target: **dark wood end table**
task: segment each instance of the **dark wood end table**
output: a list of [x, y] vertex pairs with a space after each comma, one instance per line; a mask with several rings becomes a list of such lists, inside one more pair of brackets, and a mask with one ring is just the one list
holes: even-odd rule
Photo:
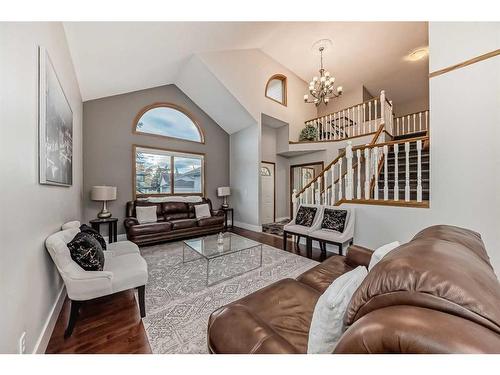
[[90, 220], [91, 227], [100, 233], [100, 226], [103, 224], [108, 224], [108, 228], [109, 243], [116, 242], [117, 242], [117, 224], [118, 220], [117, 218], [109, 217], [111, 218], [101, 219], [96, 219]]
[[227, 208], [221, 208], [221, 209], [224, 213], [224, 229], [227, 230], [228, 228], [228, 215], [230, 211], [231, 215], [231, 229], [235, 228], [234, 227], [234, 209], [229, 207]]

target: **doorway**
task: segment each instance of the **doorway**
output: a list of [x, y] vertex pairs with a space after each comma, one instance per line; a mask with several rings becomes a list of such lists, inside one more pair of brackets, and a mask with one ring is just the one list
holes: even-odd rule
[[261, 173], [261, 192], [262, 196], [261, 203], [261, 220], [262, 224], [274, 223], [276, 218], [276, 201], [275, 203], [276, 196], [276, 192], [275, 188], [276, 184], [276, 165], [274, 162], [262, 161], [260, 173]]
[[290, 212], [293, 217], [293, 206], [291, 197], [295, 188], [299, 192], [310, 182], [318, 175], [319, 175], [324, 168], [324, 161], [317, 161], [319, 162], [314, 162], [292, 165], [290, 167], [290, 194], [289, 192], [290, 200]]

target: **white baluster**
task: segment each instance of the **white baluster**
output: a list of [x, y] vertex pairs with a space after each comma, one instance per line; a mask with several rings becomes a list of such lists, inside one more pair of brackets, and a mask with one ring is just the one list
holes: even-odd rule
[[331, 200], [330, 204], [333, 205], [335, 204], [335, 197], [336, 199], [335, 192], [335, 175], [334, 171], [335, 169], [335, 165], [336, 164], [332, 165], [330, 169], [331, 173], [331, 179], [332, 183], [331, 188]]
[[422, 202], [422, 189], [421, 162], [421, 158], [422, 142], [423, 141], [419, 140], [416, 142], [417, 152], [417, 202]]
[[372, 101], [369, 101], [368, 104], [368, 114], [369, 128], [369, 132], [372, 132], [372, 112], [371, 108], [372, 104]]
[[385, 103], [386, 101], [385, 90], [381, 90], [380, 98], [381, 116], [381, 123], [385, 124]]
[[346, 137], [346, 131], [345, 127], [346, 119], [345, 110], [343, 110], [342, 113], [342, 136], [343, 134], [342, 138], [345, 139]]
[[373, 165], [374, 171], [374, 178], [375, 182], [374, 187], [374, 199], [377, 200], [378, 200], [379, 192], [378, 194], [379, 189], [378, 184], [378, 166], [379, 158], [378, 154], [379, 148], [377, 147], [376, 146], [373, 150], [374, 156], [373, 154], [373, 159], [374, 167]]
[[410, 184], [409, 165], [409, 158], [410, 144], [409, 142], [405, 142], [405, 170], [405, 201], [410, 201]]
[[322, 182], [321, 184], [322, 179], [320, 178], [319, 177], [317, 182], [318, 184], [318, 200], [317, 200], [320, 205], [323, 204], [322, 201], [321, 197], [322, 195]]
[[414, 132], [416, 132], [416, 114], [413, 114], [413, 120], [414, 128]]
[[362, 110], [362, 126], [363, 128], [362, 133], [363, 135], [366, 134], [366, 103], [363, 103]]
[[394, 135], [400, 135], [399, 119], [398, 117], [396, 120], [396, 131]]
[[297, 211], [297, 206], [298, 200], [296, 194], [297, 196], [297, 189], [293, 189], [292, 196], [292, 214], [291, 212], [292, 217], [296, 215], [295, 214]]
[[352, 160], [353, 156], [352, 147], [352, 142], [348, 140], [346, 150], [347, 172], [346, 200], [352, 200], [353, 198], [353, 190], [354, 186], [353, 181], [353, 171]]
[[357, 160], [357, 199], [361, 199], [361, 176], [360, 172], [361, 168], [361, 150], [359, 149], [356, 150]]
[[384, 200], [388, 200], [388, 146], [386, 145], [383, 146], [384, 162]]
[[339, 199], [340, 201], [343, 197], [342, 180], [342, 158], [343, 157], [339, 158]]
[[394, 158], [395, 162], [394, 167], [395, 180], [394, 185], [394, 200], [397, 201], [399, 200], [399, 189], [398, 180], [399, 176], [398, 167], [398, 144], [395, 144], [394, 147]]
[[[374, 102], [374, 113], [375, 111], [374, 119], [377, 119], [378, 117], [378, 110], [377, 99], [375, 99]], [[381, 108], [381, 112], [383, 112], [383, 108]], [[381, 99], [380, 102], [381, 103], [382, 103]], [[382, 115], [381, 118], [383, 117]]]
[[370, 151], [371, 151], [367, 146], [364, 151], [365, 157], [365, 198], [367, 201], [370, 197], [370, 181], [371, 177], [370, 172]]
[[429, 111], [425, 111], [425, 120], [426, 130], [429, 131], [429, 124], [428, 119]]
[[328, 123], [328, 140], [331, 140], [332, 128], [332, 116], [333, 115], [329, 114]]
[[422, 112], [419, 112], [419, 131], [423, 131], [422, 124]]

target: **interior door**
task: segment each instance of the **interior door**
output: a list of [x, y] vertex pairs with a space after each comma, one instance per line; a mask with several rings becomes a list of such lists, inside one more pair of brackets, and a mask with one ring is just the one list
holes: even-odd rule
[[261, 164], [261, 216], [262, 224], [272, 223], [275, 222], [275, 163], [263, 162]]

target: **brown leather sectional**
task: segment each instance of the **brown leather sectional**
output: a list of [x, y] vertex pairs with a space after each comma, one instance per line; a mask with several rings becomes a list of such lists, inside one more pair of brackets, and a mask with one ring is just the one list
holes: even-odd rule
[[[500, 284], [493, 270], [480, 235], [470, 230], [451, 226], [440, 225], [427, 228], [416, 235], [412, 240], [389, 253], [371, 270], [351, 300], [345, 319], [348, 328], [336, 346], [335, 353], [500, 353]], [[208, 328], [208, 346], [211, 353], [306, 353], [309, 328], [317, 299], [337, 277], [359, 265], [368, 265], [371, 255], [371, 250], [351, 245], [346, 257], [334, 256], [295, 279], [284, 279], [217, 310], [210, 317]]]
[[[158, 243], [166, 241], [199, 236], [217, 233], [224, 230], [224, 214], [222, 210], [213, 211], [211, 201], [207, 198], [203, 198], [201, 203], [168, 202], [158, 203], [154, 203], [138, 200], [127, 202], [126, 209], [126, 217], [124, 221], [124, 225], [126, 229], [127, 239], [139, 245], [146, 245]], [[139, 224], [136, 215], [135, 206], [156, 206], [157, 222], [155, 223]], [[212, 217], [198, 220], [196, 219], [194, 206], [197, 204], [203, 204], [208, 203]]]

